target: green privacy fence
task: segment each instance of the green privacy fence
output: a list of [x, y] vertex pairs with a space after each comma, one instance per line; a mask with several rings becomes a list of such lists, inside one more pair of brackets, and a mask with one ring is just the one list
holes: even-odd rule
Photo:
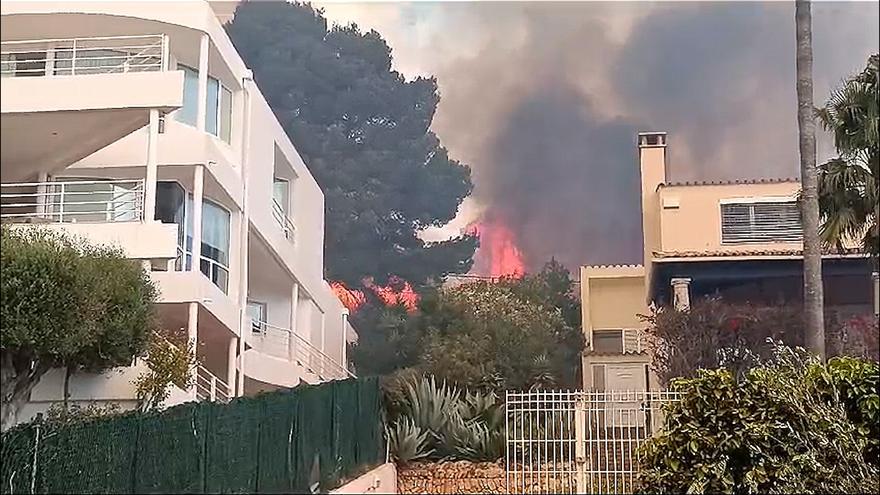
[[1, 493], [104, 493], [111, 494], [158, 493], [297, 493], [324, 492], [384, 461], [385, 454], [381, 413], [381, 395], [377, 378], [331, 382], [316, 386], [300, 386], [293, 390], [237, 399], [228, 405], [205, 402], [183, 404], [159, 413], [133, 413], [64, 426], [37, 422], [15, 427], [2, 435]]

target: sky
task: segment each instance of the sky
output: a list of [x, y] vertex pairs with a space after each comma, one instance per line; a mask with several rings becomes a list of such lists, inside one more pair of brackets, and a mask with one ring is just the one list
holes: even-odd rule
[[[482, 216], [498, 219], [512, 228], [531, 268], [554, 256], [569, 266], [640, 262], [641, 242], [636, 132], [668, 131], [670, 180], [794, 177], [798, 172], [795, 78], [794, 3], [778, 2], [469, 2], [361, 3], [315, 2], [333, 22], [377, 30], [393, 49], [394, 67], [408, 78], [436, 76], [441, 97], [432, 127], [453, 157], [471, 166], [475, 189], [450, 226], [425, 232], [426, 240], [448, 237]], [[878, 2], [813, 2], [814, 92], [817, 106], [842, 79], [864, 67], [868, 54], [878, 52]], [[819, 137], [819, 161], [833, 156], [832, 142], [824, 135]]]

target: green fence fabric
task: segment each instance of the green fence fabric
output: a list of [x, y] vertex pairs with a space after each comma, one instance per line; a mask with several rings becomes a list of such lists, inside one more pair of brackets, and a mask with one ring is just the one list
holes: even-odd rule
[[87, 493], [104, 494], [177, 493], [296, 493], [325, 492], [383, 462], [385, 453], [381, 412], [381, 395], [376, 377], [333, 382], [234, 400], [230, 404], [188, 403], [157, 413], [134, 413], [65, 425], [37, 422], [18, 426], [2, 434], [1, 493]]

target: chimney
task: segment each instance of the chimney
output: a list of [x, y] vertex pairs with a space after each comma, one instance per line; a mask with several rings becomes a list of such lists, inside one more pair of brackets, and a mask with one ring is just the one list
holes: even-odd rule
[[644, 132], [638, 134], [639, 161], [640, 168], [642, 221], [644, 256], [643, 263], [646, 275], [646, 289], [650, 287], [651, 267], [653, 252], [660, 249], [660, 213], [658, 187], [666, 181], [666, 152], [667, 134], [663, 132]]

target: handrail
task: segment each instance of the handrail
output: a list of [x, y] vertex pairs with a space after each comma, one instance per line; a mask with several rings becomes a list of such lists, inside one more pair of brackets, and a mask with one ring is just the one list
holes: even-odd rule
[[229, 385], [223, 380], [215, 375], [203, 365], [199, 364], [196, 369], [194, 384], [197, 398], [203, 400], [226, 402], [230, 400], [229, 390]]
[[127, 180], [86, 180], [10, 183], [0, 184], [0, 218], [12, 220], [39, 221], [51, 223], [74, 223], [78, 222], [97, 223], [136, 221], [141, 221], [143, 217], [144, 182], [141, 178]]
[[[228, 402], [233, 392], [229, 384], [215, 375], [202, 364], [198, 362], [194, 368], [195, 372], [192, 385], [197, 399], [202, 400], [206, 400]], [[173, 348], [178, 349], [178, 346], [173, 343], [165, 337], [157, 333], [154, 335], [165, 343]]]
[[278, 202], [273, 197], [272, 202], [272, 211], [273, 217], [280, 226], [283, 234], [286, 239], [292, 239], [295, 232], [295, 227], [292, 221]]
[[[328, 364], [332, 373], [331, 378], [341, 379], [350, 378], [356, 378], [356, 375], [339, 363], [296, 333], [290, 329], [270, 324], [264, 321], [257, 321], [263, 328], [270, 329], [281, 332], [286, 333], [288, 341], [288, 359], [292, 361], [299, 361], [297, 358], [306, 358], [302, 361], [308, 361], [308, 365], [299, 362], [299, 364], [318, 376], [322, 381], [328, 374], [326, 368]], [[296, 351], [300, 348], [295, 344], [299, 344], [305, 348], [304, 352], [306, 356], [302, 356]], [[317, 364], [314, 363], [312, 358], [317, 358]], [[291, 341], [291, 335], [294, 339]], [[318, 368], [316, 371], [312, 368]], [[294, 345], [290, 345], [292, 341]]]
[[26, 40], [0, 42], [0, 76], [49, 76], [162, 71], [167, 70], [168, 46], [168, 37], [164, 35], [136, 35], [128, 36]]

